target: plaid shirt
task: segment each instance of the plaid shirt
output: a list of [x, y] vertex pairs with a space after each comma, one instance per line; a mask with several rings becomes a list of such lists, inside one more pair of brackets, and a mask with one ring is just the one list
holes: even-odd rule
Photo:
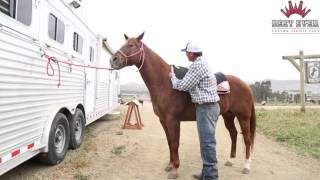
[[215, 76], [214, 76], [209, 68], [207, 63], [202, 57], [198, 57], [190, 66], [188, 71], [182, 80], [178, 79], [174, 74], [171, 79], [173, 86], [173, 88], [182, 91], [187, 91], [190, 93], [192, 100], [193, 103], [203, 104], [204, 103], [212, 102], [216, 102], [220, 100], [219, 97], [217, 93], [217, 84]]

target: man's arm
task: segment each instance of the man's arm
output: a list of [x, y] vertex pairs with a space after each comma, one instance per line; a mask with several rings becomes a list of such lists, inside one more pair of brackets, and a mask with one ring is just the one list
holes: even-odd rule
[[192, 65], [182, 80], [179, 79], [173, 74], [171, 78], [171, 81], [173, 85], [173, 89], [176, 89], [182, 91], [188, 91], [194, 88], [200, 81], [203, 75], [203, 70], [201, 66], [197, 65]]

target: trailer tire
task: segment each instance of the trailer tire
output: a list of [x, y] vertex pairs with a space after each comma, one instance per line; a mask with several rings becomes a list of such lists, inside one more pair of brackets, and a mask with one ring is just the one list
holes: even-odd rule
[[72, 149], [76, 149], [80, 147], [84, 139], [85, 125], [85, 118], [83, 113], [82, 110], [81, 110], [77, 108], [74, 115], [73, 115], [72, 119], [70, 123], [70, 148]]
[[69, 123], [67, 118], [64, 114], [60, 113], [58, 113], [55, 117], [51, 126], [49, 137], [48, 148], [48, 152], [46, 153], [40, 154], [39, 160], [44, 163], [46, 164], [53, 165], [60, 163], [65, 157], [68, 150], [70, 139], [70, 130]]

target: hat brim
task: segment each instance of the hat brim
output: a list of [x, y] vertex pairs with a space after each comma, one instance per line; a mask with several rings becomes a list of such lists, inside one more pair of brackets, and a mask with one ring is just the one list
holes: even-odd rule
[[181, 52], [187, 52], [187, 49], [181, 49]]

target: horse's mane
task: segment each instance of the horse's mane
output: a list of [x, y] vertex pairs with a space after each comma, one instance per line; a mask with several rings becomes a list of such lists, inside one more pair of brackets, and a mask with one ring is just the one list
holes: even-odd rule
[[151, 53], [151, 56], [155, 57], [152, 59], [155, 59], [160, 62], [165, 66], [169, 67], [170, 65], [157, 53], [149, 47], [144, 43], [142, 42], [144, 47], [146, 48], [144, 49], [148, 51], [145, 51]]

